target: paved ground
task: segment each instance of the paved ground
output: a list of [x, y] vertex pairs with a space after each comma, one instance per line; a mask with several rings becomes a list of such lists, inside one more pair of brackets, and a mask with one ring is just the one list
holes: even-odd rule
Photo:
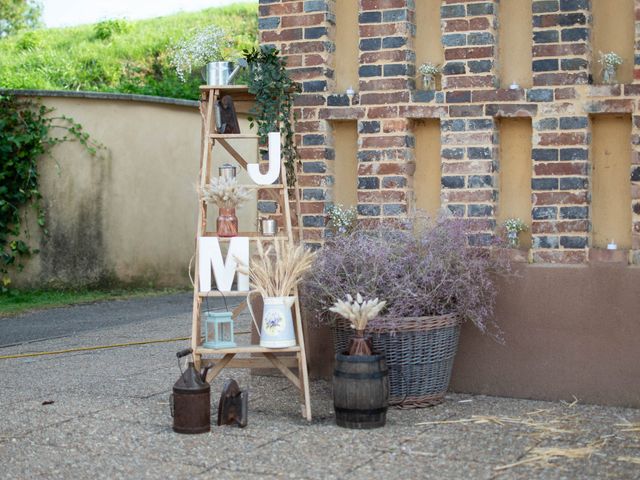
[[[179, 374], [174, 352], [186, 345], [186, 341], [50, 356], [0, 360], [0, 477], [4, 479], [175, 478], [318, 478], [532, 479], [640, 478], [640, 448], [640, 410], [451, 394], [443, 405], [428, 409], [389, 412], [386, 427], [372, 431], [351, 431], [334, 426], [330, 384], [321, 380], [312, 383], [313, 422], [309, 425], [300, 417], [297, 392], [281, 377], [251, 377], [246, 371], [228, 370], [212, 386], [214, 408], [224, 379], [231, 376], [250, 391], [249, 427], [243, 429], [213, 426], [210, 434], [187, 436], [172, 433], [167, 396]], [[190, 333], [190, 295], [174, 295], [158, 298], [108, 302], [25, 315], [11, 319], [0, 319], [0, 345], [54, 336], [60, 337], [0, 348], [0, 355], [186, 336]], [[546, 450], [535, 449], [554, 448], [556, 454], [584, 455], [580, 458], [557, 457], [544, 464]], [[247, 331], [247, 319], [237, 329]]]

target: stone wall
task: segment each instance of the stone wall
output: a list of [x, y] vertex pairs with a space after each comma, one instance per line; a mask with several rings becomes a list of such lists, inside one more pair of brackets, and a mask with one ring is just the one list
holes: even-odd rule
[[[357, 207], [361, 223], [374, 226], [413, 211], [420, 183], [413, 180], [416, 158], [414, 129], [422, 119], [440, 120], [441, 205], [473, 221], [472, 243], [485, 245], [497, 231], [500, 199], [500, 135], [500, 120], [514, 117], [531, 119], [531, 205], [529, 222], [532, 248], [526, 253], [532, 263], [588, 263], [593, 244], [591, 209], [592, 181], [591, 129], [594, 119], [603, 114], [620, 115], [632, 122], [631, 138], [620, 152], [629, 169], [628, 181], [618, 187], [627, 193], [628, 204], [611, 212], [625, 224], [625, 238], [619, 242], [624, 260], [640, 264], [640, 159], [639, 150], [640, 42], [636, 39], [633, 84], [597, 85], [596, 64], [599, 52], [592, 52], [591, 35], [593, 18], [590, 0], [531, 0], [531, 43], [530, 88], [496, 88], [510, 83], [499, 77], [500, 24], [511, 20], [500, 16], [500, 1], [443, 0], [433, 13], [441, 18], [440, 40], [444, 60], [440, 91], [423, 91], [415, 70], [426, 58], [416, 58], [416, 2], [424, 0], [260, 0], [260, 41], [278, 47], [286, 57], [291, 74], [302, 86], [302, 94], [296, 99], [296, 137], [302, 162], [301, 184], [306, 242], [321, 242], [325, 233], [325, 208], [336, 197], [332, 189], [336, 162], [348, 160], [337, 158], [333, 132], [345, 121], [357, 122]], [[339, 9], [358, 8], [359, 45], [352, 58], [334, 56]], [[336, 89], [336, 65], [356, 61], [359, 81], [353, 98]], [[635, 8], [636, 30], [640, 32], [640, 0], [630, 7]]]

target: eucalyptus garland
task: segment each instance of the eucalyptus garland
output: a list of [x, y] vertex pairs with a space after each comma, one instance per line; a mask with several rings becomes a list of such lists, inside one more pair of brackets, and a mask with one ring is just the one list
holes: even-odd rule
[[[28, 238], [28, 231], [22, 231], [24, 207], [31, 204], [36, 212], [38, 225], [44, 229], [45, 225], [45, 214], [41, 203], [42, 195], [39, 189], [37, 161], [44, 154], [49, 154], [52, 147], [60, 143], [71, 140], [78, 140], [91, 155], [95, 155], [98, 145], [91, 141], [89, 136], [80, 125], [71, 118], [64, 116], [55, 117], [50, 115], [54, 110], [29, 100], [19, 99], [12, 95], [0, 95], [0, 291], [5, 292], [11, 282], [8, 274], [11, 268], [22, 269], [24, 259], [37, 252], [24, 241]], [[51, 132], [56, 128], [63, 134], [59, 136]]]
[[[244, 50], [243, 54], [248, 63], [250, 72], [248, 84], [248, 92], [255, 95], [255, 106], [251, 109], [249, 119], [251, 129], [256, 124], [260, 143], [264, 147], [268, 142], [268, 133], [277, 131], [281, 132], [282, 144], [281, 153], [284, 159], [287, 176], [287, 184], [291, 187], [295, 186], [296, 172], [296, 163], [298, 155], [294, 139], [291, 110], [293, 106], [295, 92], [299, 92], [299, 86], [289, 76], [284, 59], [279, 56], [278, 50], [271, 46], [262, 46], [258, 49]], [[264, 149], [260, 151], [264, 154]]]

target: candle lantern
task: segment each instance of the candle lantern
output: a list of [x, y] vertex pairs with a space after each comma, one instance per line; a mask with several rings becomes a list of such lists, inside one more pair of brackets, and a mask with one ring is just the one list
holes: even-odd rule
[[220, 167], [218, 168], [219, 176], [225, 179], [232, 179], [236, 178], [236, 171], [237, 171], [236, 167], [230, 164], [226, 163]]
[[232, 312], [204, 312], [205, 322], [203, 347], [216, 349], [221, 348], [226, 348], [235, 347]]

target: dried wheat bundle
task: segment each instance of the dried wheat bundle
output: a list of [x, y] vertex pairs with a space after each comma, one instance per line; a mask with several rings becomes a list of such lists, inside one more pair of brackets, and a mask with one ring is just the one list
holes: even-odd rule
[[501, 471], [523, 465], [532, 464], [538, 464], [547, 465], [550, 461], [562, 458], [569, 459], [581, 459], [590, 457], [594, 453], [604, 444], [601, 442], [596, 442], [584, 447], [564, 448], [555, 447], [543, 448], [535, 448], [530, 451], [529, 456], [517, 462], [502, 466], [494, 467], [494, 471]]
[[251, 198], [249, 190], [245, 187], [238, 184], [236, 178], [213, 177], [209, 184], [203, 187], [201, 193], [202, 199], [209, 203], [214, 203], [220, 208], [235, 208]]
[[262, 294], [263, 298], [289, 296], [293, 290], [299, 283], [306, 272], [310, 269], [317, 254], [300, 245], [296, 246], [284, 239], [275, 239], [272, 244], [265, 250], [261, 241], [257, 241], [257, 255], [252, 256], [249, 267], [237, 259], [239, 266], [238, 271], [249, 276], [251, 282], [255, 288]]
[[380, 301], [376, 298], [372, 300], [364, 300], [358, 292], [354, 301], [352, 295], [347, 295], [347, 301], [337, 300], [329, 310], [343, 317], [351, 322], [351, 327], [357, 330], [364, 330], [370, 320], [378, 316], [380, 312], [386, 305], [386, 301]]
[[617, 461], [619, 461], [631, 463], [640, 465], [640, 457], [622, 456], [621, 456], [617, 458]]

